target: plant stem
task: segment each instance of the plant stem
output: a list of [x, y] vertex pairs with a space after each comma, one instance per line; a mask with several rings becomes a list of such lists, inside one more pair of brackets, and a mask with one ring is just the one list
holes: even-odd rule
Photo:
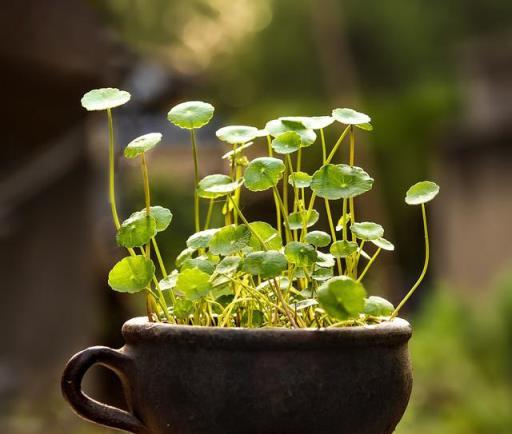
[[115, 148], [114, 139], [113, 122], [111, 109], [109, 108], [107, 111], [108, 124], [109, 136], [109, 200], [111, 207], [111, 211], [115, 227], [118, 229], [120, 228], [120, 222], [117, 211], [115, 195], [115, 157], [114, 146]]
[[291, 241], [292, 237], [292, 235], [289, 223], [288, 214], [282, 199], [276, 186], [273, 186], [273, 188], [275, 195], [282, 210], [283, 217], [285, 225], [286, 235], [286, 240], [287, 242]]
[[[277, 197], [276, 196], [275, 192], [273, 192], [274, 201], [275, 205], [276, 213], [276, 219], [277, 229], [280, 237], [282, 240], [282, 224], [281, 213]], [[267, 142], [268, 156], [271, 157], [273, 156], [272, 144], [272, 140], [270, 136], [271, 135], [267, 135]]]
[[322, 129], [320, 129], [321, 142], [322, 150], [322, 164], [325, 164], [327, 156], [326, 147], [326, 143], [325, 139], [324, 130]]
[[213, 210], [214, 204], [214, 198], [210, 199], [210, 200], [208, 209], [205, 223], [204, 230], [207, 230], [209, 227]]
[[425, 259], [423, 268], [421, 274], [416, 282], [391, 315], [391, 319], [396, 317], [403, 306], [409, 299], [425, 277], [426, 272], [428, 268], [430, 252], [429, 245], [429, 241], [427, 219], [426, 208], [424, 203], [421, 204], [422, 211], [423, 227], [424, 231], [425, 243]]
[[265, 251], [269, 249], [267, 247], [265, 243], [265, 242], [257, 232], [253, 230], [253, 229], [248, 221], [242, 213], [240, 209], [232, 197], [228, 194], [227, 196], [233, 205], [233, 206], [237, 213], [240, 217], [243, 222], [248, 228], [251, 232], [262, 245], [262, 246]]
[[169, 277], [167, 272], [157, 243], [155, 237], [151, 237], [153, 238], [151, 240], [153, 245], [156, 257], [163, 276], [165, 278]]
[[[336, 236], [335, 227], [332, 219], [332, 215], [329, 202], [326, 198], [324, 200], [326, 212], [333, 242], [336, 242]], [[338, 270], [339, 275], [342, 275], [342, 270], [341, 259], [337, 257], [336, 259]]]
[[[305, 221], [308, 222], [311, 216], [311, 214], [313, 210], [316, 197], [316, 193], [314, 192], [313, 192], [310, 198], [310, 200], [306, 216]], [[302, 242], [307, 232], [307, 227], [303, 227], [301, 234], [300, 241]]]
[[196, 138], [195, 133], [195, 129], [190, 129], [193, 154], [194, 166], [194, 183], [195, 181], [194, 190], [194, 212], [195, 230], [197, 233], [200, 229], [199, 204], [199, 198], [197, 190], [199, 181], [198, 156]]
[[379, 248], [377, 250], [368, 263], [357, 280], [357, 282], [361, 282], [361, 281], [371, 266], [374, 262], [381, 251], [383, 249]]
[[335, 155], [337, 150], [342, 143], [347, 134], [350, 130], [350, 126], [347, 126], [340, 136], [338, 140], [332, 149], [324, 164], [329, 164], [332, 159], [333, 159]]

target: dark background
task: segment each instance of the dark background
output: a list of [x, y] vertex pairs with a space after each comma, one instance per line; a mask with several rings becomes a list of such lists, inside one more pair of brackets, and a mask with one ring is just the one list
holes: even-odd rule
[[[410, 406], [398, 434], [510, 434], [512, 429], [512, 324], [511, 226], [512, 204], [512, 2], [505, 0], [393, 0], [381, 1], [333, 0], [130, 0], [93, 1], [65, 0], [22, 0], [2, 4], [0, 19], [0, 61], [2, 148], [0, 163], [0, 431], [9, 434], [72, 434], [108, 432], [77, 419], [59, 395], [59, 375], [69, 355], [87, 346], [97, 344], [121, 346], [119, 330], [124, 320], [144, 312], [140, 299], [112, 293], [106, 285], [107, 272], [121, 253], [115, 245], [106, 194], [106, 125], [103, 113], [87, 113], [78, 103], [83, 93], [95, 87], [115, 86], [132, 92], [132, 102], [114, 112], [119, 146], [148, 131], [162, 131], [165, 140], [150, 160], [153, 198], [174, 212], [172, 227], [161, 241], [169, 265], [192, 231], [191, 204], [192, 163], [187, 137], [167, 122], [165, 113], [176, 103], [190, 99], [207, 100], [216, 106], [215, 120], [200, 135], [201, 173], [222, 172], [223, 145], [215, 140], [215, 129], [228, 123], [261, 126], [276, 116], [329, 114], [334, 107], [352, 107], [371, 115], [375, 131], [360, 136], [360, 162], [376, 179], [375, 188], [365, 198], [361, 215], [382, 223], [398, 250], [379, 261], [369, 285], [370, 293], [385, 295], [396, 303], [418, 274], [423, 257], [420, 213], [402, 203], [405, 190], [420, 179], [433, 179], [441, 185], [441, 193], [430, 209], [433, 264], [428, 278], [404, 313], [416, 330], [411, 346], [416, 384]], [[142, 205], [138, 169], [120, 160], [118, 188], [123, 216]], [[97, 368], [87, 388], [96, 396], [122, 406], [117, 380]], [[246, 200], [243, 207], [251, 218], [270, 213], [269, 203], [257, 195]]]

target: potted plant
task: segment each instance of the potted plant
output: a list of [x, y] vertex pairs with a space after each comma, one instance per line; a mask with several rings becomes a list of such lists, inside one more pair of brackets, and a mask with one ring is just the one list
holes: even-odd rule
[[[354, 198], [370, 190], [374, 180], [355, 163], [356, 131], [371, 131], [370, 117], [348, 108], [334, 109], [331, 116], [283, 117], [268, 122], [263, 129], [249, 126], [228, 126], [217, 130], [217, 137], [231, 147], [224, 156], [229, 172], [200, 178], [196, 130], [209, 122], [215, 110], [210, 104], [196, 101], [182, 103], [169, 110], [168, 121], [190, 132], [194, 170], [194, 234], [188, 238], [186, 247], [176, 259], [173, 271], [158, 249], [157, 235], [171, 224], [172, 211], [151, 203], [146, 154], [161, 141], [161, 133], [149, 133], [134, 139], [124, 149], [125, 158], [139, 159], [146, 206], [121, 222], [116, 205], [114, 170], [115, 154], [112, 109], [129, 101], [129, 93], [108, 87], [86, 93], [81, 104], [88, 110], [106, 110], [109, 134], [109, 199], [119, 245], [127, 250], [127, 256], [113, 266], [107, 281], [114, 291], [140, 294], [146, 298], [146, 317], [133, 318], [124, 324], [122, 331], [126, 344], [121, 350], [93, 346], [75, 355], [67, 365], [62, 378], [63, 394], [79, 415], [103, 425], [140, 434], [387, 434], [393, 431], [407, 407], [412, 381], [407, 345], [412, 327], [397, 315], [425, 276], [429, 259], [426, 203], [436, 196], [440, 188], [429, 180], [415, 184], [406, 192], [405, 203], [420, 206], [423, 219], [426, 252], [424, 266], [419, 279], [396, 308], [382, 297], [368, 296], [363, 280], [382, 251], [393, 251], [394, 245], [383, 237], [385, 231], [378, 223], [358, 221]], [[129, 412], [110, 407], [88, 398], [80, 389], [84, 373], [94, 364], [102, 364], [116, 373], [122, 381]], [[275, 209], [275, 222], [249, 221], [243, 213], [243, 197], [250, 192], [263, 192]], [[321, 146], [322, 162], [312, 175], [302, 171], [302, 162], [312, 146]], [[330, 126], [341, 130], [339, 139], [329, 148], [323, 130]], [[321, 206], [329, 224], [329, 232], [312, 229], [320, 217]], [[248, 160], [245, 153], [250, 146], [264, 148], [264, 156]], [[223, 227], [211, 227], [213, 213], [222, 213]]]

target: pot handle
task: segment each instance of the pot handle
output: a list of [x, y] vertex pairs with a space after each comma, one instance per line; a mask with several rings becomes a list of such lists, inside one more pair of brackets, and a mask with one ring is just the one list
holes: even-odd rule
[[132, 362], [130, 358], [121, 352], [107, 347], [95, 346], [86, 349], [74, 355], [66, 365], [61, 381], [61, 387], [63, 395], [77, 414], [93, 422], [109, 427], [123, 430], [138, 434], [149, 434], [148, 430], [137, 417], [128, 412], [99, 402], [91, 398], [82, 391], [81, 387], [82, 379], [89, 368], [96, 364], [101, 365], [111, 370], [119, 377], [124, 380]]

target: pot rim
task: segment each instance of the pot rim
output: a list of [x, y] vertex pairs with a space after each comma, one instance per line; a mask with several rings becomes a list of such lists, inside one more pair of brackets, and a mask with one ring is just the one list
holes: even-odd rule
[[211, 348], [273, 348], [292, 349], [296, 348], [307, 349], [321, 348], [357, 347], [370, 347], [378, 345], [400, 345], [406, 343], [412, 335], [412, 327], [407, 321], [401, 318], [397, 318], [377, 324], [360, 326], [333, 328], [301, 328], [297, 329], [277, 328], [254, 328], [177, 325], [163, 323], [149, 322], [147, 317], [135, 317], [125, 322], [122, 328], [122, 333], [127, 343], [141, 343], [150, 341], [171, 342], [175, 345], [198, 345]]

